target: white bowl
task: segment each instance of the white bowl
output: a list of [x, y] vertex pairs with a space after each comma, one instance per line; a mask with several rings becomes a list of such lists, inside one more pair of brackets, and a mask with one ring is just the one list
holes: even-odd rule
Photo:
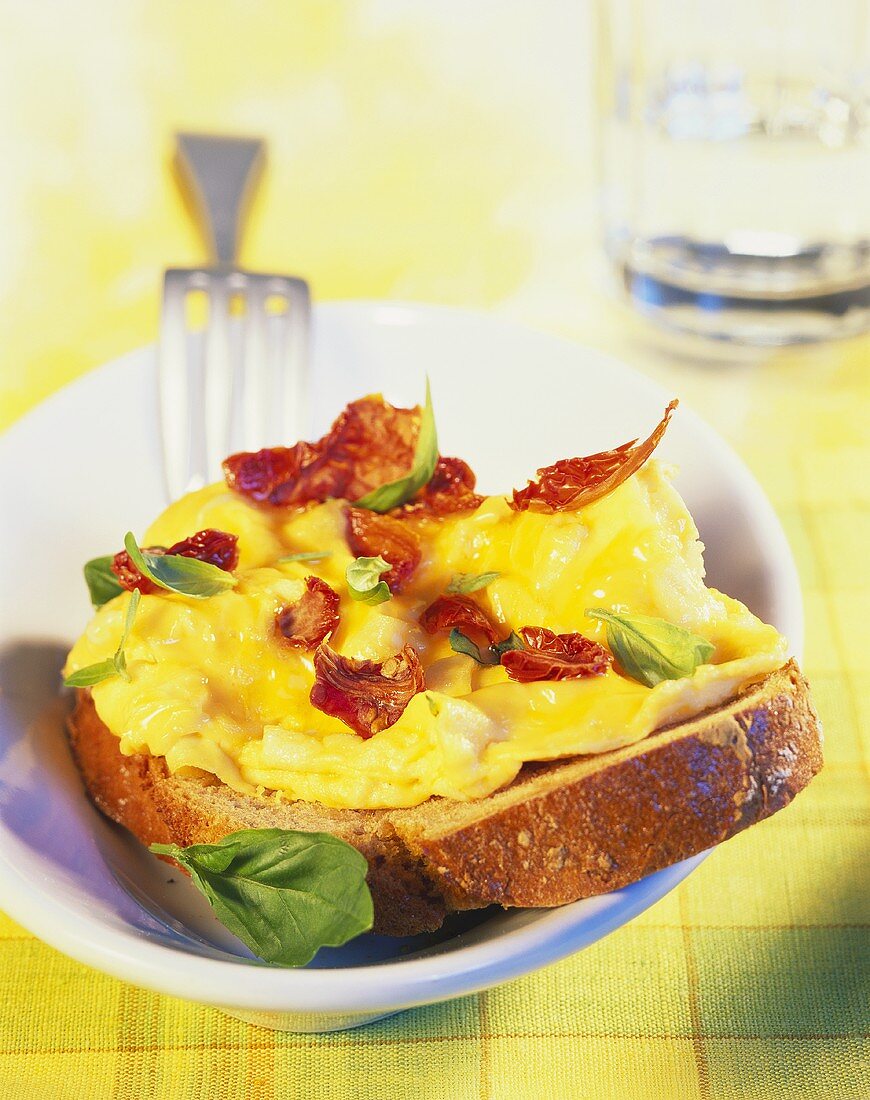
[[[216, 920], [190, 883], [105, 819], [88, 802], [70, 758], [62, 726], [69, 699], [58, 684], [65, 651], [91, 614], [80, 568], [86, 559], [120, 546], [125, 529], [141, 530], [163, 508], [155, 394], [155, 350], [147, 347], [96, 370], [54, 395], [0, 438], [0, 512], [5, 518], [0, 579], [0, 905], [25, 927], [69, 955], [125, 980], [173, 995], [214, 1005], [262, 1026], [295, 1031], [323, 1031], [352, 1027], [407, 1007], [459, 996], [522, 975], [580, 949], [628, 921], [678, 884], [703, 857], [695, 857], [612, 894], [551, 910], [486, 911], [453, 919], [439, 934], [402, 940], [366, 935], [340, 949], [323, 950], [309, 968], [294, 970], [261, 966]], [[316, 309], [311, 432], [320, 433], [347, 399], [381, 388], [396, 402], [414, 403], [422, 393], [424, 374], [431, 377], [443, 452], [469, 459], [484, 490], [503, 492], [555, 458], [607, 448], [651, 429], [671, 396], [623, 364], [589, 349], [490, 317], [447, 309], [383, 303], [335, 303]], [[756, 482], [723, 440], [682, 405], [661, 448], [661, 455], [682, 465], [677, 482], [705, 537], [710, 582], [738, 597], [801, 646], [802, 612], [796, 572], [782, 529]]]

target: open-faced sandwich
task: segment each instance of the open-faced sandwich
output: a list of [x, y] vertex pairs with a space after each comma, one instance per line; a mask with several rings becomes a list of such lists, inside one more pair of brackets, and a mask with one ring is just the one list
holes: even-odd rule
[[449, 912], [488, 906], [552, 906], [612, 890], [722, 841], [785, 806], [821, 766], [820, 729], [805, 683], [781, 635], [737, 601], [706, 586], [698, 532], [666, 469], [652, 457], [677, 404], [673, 401], [650, 436], [606, 452], [559, 461], [507, 496], [480, 496], [466, 462], [440, 456], [429, 394], [423, 408], [400, 409], [373, 395], [349, 404], [323, 439], [228, 457], [224, 480], [171, 504], [138, 542], [131, 533], [119, 553], [87, 563], [85, 571], [97, 613], [68, 656], [67, 683], [79, 689], [69, 732], [88, 791], [102, 811], [188, 870], [222, 919], [260, 955], [276, 962], [305, 962], [321, 943], [338, 943], [370, 925], [390, 935], [437, 929]]

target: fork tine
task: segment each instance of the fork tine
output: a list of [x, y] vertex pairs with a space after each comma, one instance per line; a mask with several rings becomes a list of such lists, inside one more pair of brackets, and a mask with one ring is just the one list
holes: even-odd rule
[[159, 394], [165, 483], [170, 500], [174, 500], [186, 491], [190, 461], [188, 361], [187, 336], [185, 309], [189, 272], [171, 269], [165, 272], [158, 363]]
[[218, 273], [209, 277], [209, 311], [206, 335], [203, 407], [206, 446], [205, 469], [194, 473], [201, 475], [206, 483], [219, 475], [221, 463], [229, 451], [233, 388], [232, 365], [230, 356], [229, 315], [231, 289], [227, 275]]
[[252, 276], [248, 284], [247, 305], [245, 320], [245, 339], [241, 366], [242, 380], [241, 390], [243, 445], [246, 450], [256, 450], [273, 442], [263, 436], [263, 428], [268, 416], [267, 399], [268, 388], [266, 376], [268, 347], [266, 325], [266, 304], [267, 292], [264, 280]]
[[307, 426], [308, 402], [308, 364], [310, 333], [310, 295], [307, 283], [300, 279], [283, 278], [281, 282], [289, 307], [283, 318], [283, 345], [278, 354], [278, 369], [281, 373], [283, 382], [282, 394], [283, 398], [279, 411], [278, 433], [281, 439], [293, 442], [304, 437]]
[[[310, 299], [306, 282], [290, 277], [252, 274], [238, 270], [172, 269], [165, 276], [159, 364], [160, 403], [166, 487], [171, 501], [219, 476], [221, 462], [237, 445], [248, 450], [294, 442], [302, 436], [306, 415]], [[208, 294], [208, 320], [204, 337], [187, 331], [187, 294], [197, 291]], [[229, 313], [233, 295], [238, 293], [246, 297], [244, 326], [234, 327]], [[269, 316], [267, 308], [270, 297], [282, 297], [287, 307], [281, 315]]]

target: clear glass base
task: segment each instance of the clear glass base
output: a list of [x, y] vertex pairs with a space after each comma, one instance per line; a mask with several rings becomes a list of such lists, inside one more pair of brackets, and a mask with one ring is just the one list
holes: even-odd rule
[[665, 237], [633, 242], [629, 248], [610, 249], [624, 290], [635, 307], [663, 327], [720, 341], [762, 346], [777, 346], [853, 336], [870, 328], [870, 241], [849, 248], [833, 247], [780, 248], [780, 254], [760, 254], [678, 237]]

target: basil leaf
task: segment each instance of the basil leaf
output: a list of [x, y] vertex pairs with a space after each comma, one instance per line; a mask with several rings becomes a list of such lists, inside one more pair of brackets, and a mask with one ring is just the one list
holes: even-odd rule
[[487, 572], [480, 574], [457, 573], [451, 579], [445, 591], [449, 594], [468, 594], [483, 589], [502, 574], [498, 572]]
[[690, 676], [700, 664], [704, 664], [714, 651], [714, 645], [701, 637], [659, 618], [640, 615], [617, 614], [601, 608], [586, 609], [585, 615], [605, 622], [608, 645], [624, 671], [631, 677], [651, 688], [664, 680], [673, 680]]
[[468, 656], [475, 660], [478, 664], [485, 666], [497, 663], [493, 658], [489, 649], [482, 652], [476, 644], [457, 628], [453, 628], [450, 632], [449, 639], [449, 644], [454, 651]]
[[379, 579], [381, 575], [389, 571], [392, 567], [381, 556], [357, 558], [347, 566], [346, 577], [349, 593], [353, 600], [371, 605], [377, 605], [390, 599], [392, 594], [386, 582]]
[[88, 666], [81, 668], [64, 679], [64, 685], [68, 687], [86, 687], [93, 686], [115, 676], [120, 676], [126, 680], [130, 680], [124, 649], [138, 609], [140, 598], [140, 591], [136, 588], [131, 595], [118, 648], [112, 657]]
[[141, 596], [138, 588], [132, 592], [125, 618], [125, 622], [118, 648], [113, 658], [118, 674], [129, 681], [130, 677], [126, 665], [125, 646], [139, 607]]
[[325, 550], [323, 551], [304, 551], [293, 553], [283, 556], [278, 559], [279, 563], [304, 562], [325, 560], [331, 556], [332, 551]]
[[143, 575], [160, 587], [176, 593], [199, 599], [211, 597], [236, 586], [237, 580], [232, 574], [212, 564], [180, 555], [160, 555], [150, 554], [140, 549], [132, 533], [128, 532], [125, 537], [124, 544], [132, 562]]
[[93, 607], [98, 608], [121, 593], [123, 589], [111, 568], [113, 560], [113, 555], [106, 555], [89, 560], [84, 566], [83, 570]]
[[512, 631], [508, 637], [482, 650], [457, 628], [453, 628], [449, 636], [449, 644], [454, 651], [471, 657], [479, 664], [483, 666], [491, 666], [500, 664], [502, 654], [510, 650], [527, 648], [522, 639], [517, 633]]
[[428, 483], [434, 472], [438, 458], [438, 443], [429, 382], [427, 378], [425, 401], [411, 471], [404, 477], [379, 487], [354, 502], [356, 506], [383, 513], [406, 502]]
[[152, 844], [150, 851], [171, 857], [188, 870], [195, 885], [206, 896], [218, 919], [259, 957], [273, 964], [298, 967], [310, 961], [321, 946], [339, 946], [373, 926], [373, 904], [366, 882], [367, 861], [354, 847], [331, 835], [278, 829], [246, 829], [230, 834], [217, 843], [194, 845], [184, 848], [175, 845]]
[[111, 657], [104, 660], [82, 668], [64, 678], [63, 684], [68, 687], [89, 687], [118, 675], [115, 659]]
[[502, 654], [512, 650], [521, 650], [526, 648], [525, 642], [516, 632], [512, 631], [508, 637], [499, 642], [492, 645], [490, 650], [496, 658], [496, 663], [500, 663]]

